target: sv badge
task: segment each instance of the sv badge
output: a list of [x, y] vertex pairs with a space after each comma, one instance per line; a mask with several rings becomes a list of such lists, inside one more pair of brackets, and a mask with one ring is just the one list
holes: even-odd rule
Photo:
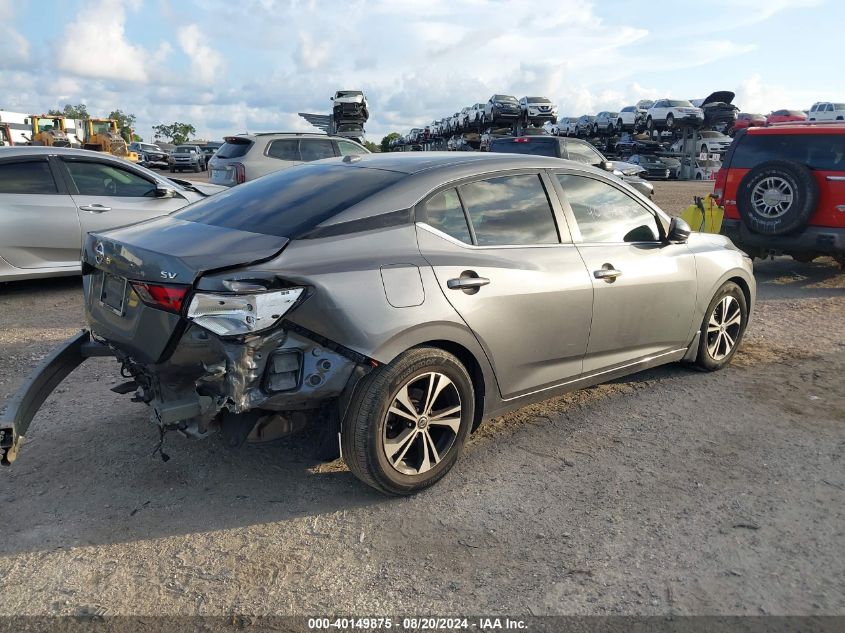
[[160, 275], [163, 279], [167, 279], [169, 280], [174, 279], [177, 277], [178, 273], [165, 271], [160, 271]]

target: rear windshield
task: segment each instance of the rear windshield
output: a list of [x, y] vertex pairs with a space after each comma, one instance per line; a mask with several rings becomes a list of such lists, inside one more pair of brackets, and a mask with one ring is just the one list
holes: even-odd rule
[[845, 134], [817, 135], [771, 135], [749, 135], [745, 136], [735, 149], [731, 162], [731, 167], [747, 169], [770, 160], [785, 160], [796, 161], [813, 169], [839, 171], [845, 171]]
[[533, 137], [523, 137], [516, 139], [509, 138], [494, 140], [490, 148], [491, 152], [537, 155], [556, 157], [560, 157], [559, 140], [555, 138]]
[[236, 141], [232, 143], [228, 142], [224, 143], [217, 152], [217, 158], [239, 158], [245, 156], [254, 143], [246, 139], [242, 141]]
[[216, 226], [295, 239], [333, 216], [401, 179], [405, 174], [389, 171], [337, 165], [314, 164], [289, 168], [234, 187], [228, 191], [206, 199], [173, 214], [175, 218]]

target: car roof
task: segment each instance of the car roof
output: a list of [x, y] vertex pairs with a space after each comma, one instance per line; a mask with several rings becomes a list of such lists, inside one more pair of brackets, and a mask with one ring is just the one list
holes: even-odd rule
[[127, 163], [123, 159], [104, 152], [82, 149], [40, 146], [19, 146], [5, 147], [0, 147], [0, 157], [4, 157], [49, 155], [72, 156], [83, 158], [90, 158], [95, 157], [120, 163]]
[[486, 152], [457, 153], [453, 152], [422, 152], [418, 153], [379, 153], [333, 158], [312, 162], [306, 165], [327, 164], [341, 166], [352, 169], [377, 169], [398, 172], [406, 175], [391, 186], [375, 194], [324, 222], [321, 226], [327, 226], [397, 211], [397, 204], [413, 206], [433, 189], [467, 178], [517, 169], [541, 169], [566, 168], [593, 173], [607, 179], [607, 172], [579, 162], [543, 156]]
[[260, 132], [256, 133], [243, 133], [231, 135], [228, 135], [227, 138], [231, 138], [235, 137], [240, 138], [255, 139], [270, 136], [278, 136], [282, 137], [289, 136], [309, 138], [324, 138], [350, 140], [342, 137], [328, 135], [323, 133], [313, 132]]
[[795, 122], [772, 124], [767, 127], [753, 127], [748, 129], [745, 133], [753, 136], [760, 135], [801, 135], [824, 134], [845, 134], [845, 122], [826, 122], [822, 123], [806, 121], [795, 121]]

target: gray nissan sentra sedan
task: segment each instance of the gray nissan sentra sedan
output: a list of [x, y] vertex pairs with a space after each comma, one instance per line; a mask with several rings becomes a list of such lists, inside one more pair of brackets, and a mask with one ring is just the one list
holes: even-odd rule
[[0, 422], [4, 462], [13, 461], [36, 410], [64, 376], [87, 357], [114, 355], [127, 382], [114, 389], [148, 405], [161, 432], [175, 430], [200, 438], [218, 430], [229, 444], [277, 437], [307, 424], [340, 445], [341, 455], [357, 478], [385, 493], [408, 494], [434, 484], [454, 465], [471, 430], [484, 419], [558, 394], [665, 363], [683, 360], [713, 371], [729, 363], [742, 339], [756, 295], [751, 261], [724, 236], [694, 233], [680, 220], [672, 219], [626, 184], [588, 165], [551, 158], [521, 155], [424, 153], [353, 156], [316, 162], [268, 175], [159, 219], [88, 235], [83, 252], [85, 307], [89, 327], [56, 349], [10, 403]]

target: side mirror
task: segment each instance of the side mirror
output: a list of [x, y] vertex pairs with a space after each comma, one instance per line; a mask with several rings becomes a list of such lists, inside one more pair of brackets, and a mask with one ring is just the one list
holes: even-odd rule
[[667, 241], [673, 243], [686, 243], [692, 230], [688, 223], [682, 219], [674, 216], [671, 220], [667, 236]]
[[155, 195], [156, 198], [165, 199], [173, 198], [176, 196], [176, 192], [174, 189], [161, 185], [156, 186]]
[[614, 167], [612, 162], [610, 161], [601, 161], [598, 166], [603, 170], [605, 171], [612, 172], [614, 171]]

